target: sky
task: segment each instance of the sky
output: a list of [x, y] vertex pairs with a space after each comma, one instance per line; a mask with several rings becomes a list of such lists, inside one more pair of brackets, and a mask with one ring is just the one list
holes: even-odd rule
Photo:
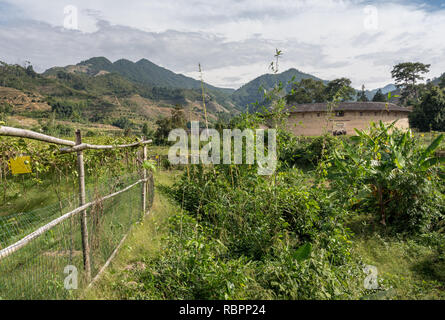
[[413, 61], [431, 64], [431, 70], [427, 77], [434, 78], [445, 72], [445, 0], [391, 0], [385, 1], [341, 0], [127, 0], [0, 0], [0, 61], [23, 64], [26, 60], [32, 63], [36, 71], [41, 72], [51, 67], [70, 65], [97, 56], [104, 56], [113, 61], [124, 58], [134, 61], [145, 58], [172, 71], [199, 79], [198, 64], [202, 65], [204, 81], [219, 87], [236, 88], [265, 73], [271, 72], [268, 68], [277, 48], [284, 52], [279, 62], [279, 72], [294, 68], [326, 80], [342, 77], [350, 78], [354, 87], [359, 88], [364, 84], [367, 89], [374, 89], [392, 83], [391, 72], [393, 65], [402, 62]]

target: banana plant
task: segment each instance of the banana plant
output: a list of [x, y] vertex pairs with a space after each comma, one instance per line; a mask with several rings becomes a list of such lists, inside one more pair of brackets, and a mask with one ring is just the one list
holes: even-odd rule
[[420, 181], [419, 185], [426, 184], [433, 176], [442, 175], [445, 158], [435, 156], [435, 152], [444, 138], [442, 133], [426, 148], [419, 145], [410, 130], [404, 131], [397, 129], [394, 122], [386, 126], [381, 120], [379, 124], [372, 124], [369, 131], [361, 130], [356, 130], [357, 136], [351, 138], [351, 143], [343, 142], [343, 149], [334, 151], [331, 161], [330, 177], [333, 185], [342, 185], [344, 190], [349, 190], [356, 205], [363, 201], [370, 201], [377, 204], [377, 209], [380, 216], [380, 222], [385, 226], [387, 218], [386, 209], [387, 205], [405, 196], [416, 196], [397, 189], [397, 181], [404, 174], [408, 174]]

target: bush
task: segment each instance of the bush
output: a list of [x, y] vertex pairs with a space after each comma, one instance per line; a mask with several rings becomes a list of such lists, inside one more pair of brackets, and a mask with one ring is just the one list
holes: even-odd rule
[[172, 217], [169, 222], [170, 234], [164, 241], [161, 250], [155, 256], [139, 262], [142, 268], [130, 268], [125, 280], [115, 285], [114, 289], [132, 299], [327, 299], [354, 297], [360, 292], [355, 290], [362, 278], [358, 263], [336, 266], [330, 262], [326, 250], [316, 243], [314, 249], [306, 245], [295, 248], [283, 244], [275, 246], [270, 255], [261, 261], [254, 261], [243, 255], [234, 257], [224, 242], [214, 237], [215, 231], [186, 214], [179, 214]]
[[296, 137], [291, 134], [282, 135], [281, 138], [279, 158], [284, 168], [316, 166], [322, 159], [322, 154], [324, 151], [324, 156], [328, 157], [335, 149], [340, 147], [340, 139], [328, 135], [312, 138]]
[[443, 185], [440, 178], [443, 167], [444, 158], [435, 158], [434, 153], [443, 138], [442, 134], [426, 148], [418, 143], [410, 131], [401, 131], [394, 128], [394, 124], [387, 126], [380, 122], [380, 125], [373, 125], [370, 132], [356, 131], [359, 135], [355, 137], [352, 145], [345, 143], [342, 151], [334, 152], [330, 165], [331, 187], [343, 201], [350, 206], [375, 212], [383, 225], [390, 224], [400, 231], [413, 231], [424, 232], [428, 230], [432, 230], [439, 221], [444, 219], [444, 208]]
[[[255, 176], [247, 169], [240, 168], [231, 178], [230, 166], [217, 166], [213, 169], [196, 166], [191, 168], [176, 185], [172, 193], [175, 199], [182, 204], [201, 226], [207, 226], [207, 232], [211, 233], [211, 239], [215, 239], [223, 244], [226, 250], [223, 256], [230, 260], [251, 262], [254, 276], [249, 284], [250, 288], [255, 288], [256, 292], [248, 291], [243, 293], [252, 298], [299, 298], [303, 299], [344, 297], [353, 295], [354, 281], [360, 280], [359, 263], [352, 256], [349, 246], [350, 232], [342, 226], [341, 222], [346, 213], [328, 198], [326, 191], [313, 187], [296, 171], [281, 172], [276, 178]], [[296, 253], [305, 244], [312, 244], [314, 254], [309, 256], [307, 261], [298, 261]]]
[[143, 263], [147, 266], [141, 271], [131, 271], [130, 276], [136, 285], [129, 288], [126, 284], [119, 284], [115, 289], [123, 291], [131, 297], [141, 299], [220, 299], [239, 298], [243, 296], [238, 292], [243, 291], [250, 280], [248, 275], [249, 263], [244, 257], [233, 261], [224, 259], [227, 249], [222, 243], [210, 237], [208, 229], [198, 224], [196, 220], [187, 215], [175, 215], [170, 220], [170, 236], [164, 241], [162, 249], [154, 258], [146, 259]]
[[132, 122], [127, 118], [126, 117], [122, 117], [118, 119], [117, 119], [112, 122], [112, 125], [120, 128], [121, 129], [128, 129], [132, 126]]

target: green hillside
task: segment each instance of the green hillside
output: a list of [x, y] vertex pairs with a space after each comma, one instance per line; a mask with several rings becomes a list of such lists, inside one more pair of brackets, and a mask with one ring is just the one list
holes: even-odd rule
[[[157, 98], [160, 94], [162, 99], [166, 94], [172, 93], [175, 98], [182, 94], [174, 89], [185, 90], [192, 90], [195, 92], [188, 91], [188, 94], [196, 95], [196, 93], [201, 92], [201, 82], [192, 78], [176, 73], [155, 64], [146, 59], [142, 59], [135, 63], [126, 59], [122, 59], [118, 60], [113, 63], [105, 57], [94, 57], [78, 64], [64, 67], [56, 67], [49, 69], [42, 74], [46, 76], [55, 76], [62, 71], [62, 72], [79, 75], [84, 74], [94, 77], [102, 77], [108, 74], [116, 74], [131, 82], [142, 89], [143, 95], [149, 98]], [[228, 109], [233, 109], [235, 106], [231, 103], [230, 94], [235, 90], [224, 88], [218, 88], [205, 83], [204, 86], [208, 95], [218, 103]], [[178, 103], [183, 103], [184, 101], [179, 99]], [[146, 93], [151, 90], [153, 94]]]
[[[264, 92], [258, 88], [260, 88], [268, 90], [272, 88], [281, 81], [286, 86], [288, 82], [293, 80], [298, 82], [303, 79], [307, 79], [322, 80], [312, 75], [307, 74], [293, 68], [278, 74], [265, 74], [255, 79], [244, 85], [232, 94], [232, 98], [233, 102], [244, 109], [252, 103], [259, 102], [263, 101], [264, 97]], [[287, 89], [290, 87], [287, 85]]]
[[[127, 77], [116, 72], [109, 72], [103, 69], [111, 64], [108, 60], [101, 58], [94, 58], [94, 68], [80, 64], [75, 66], [53, 68], [42, 74], [36, 73], [31, 66], [9, 65], [5, 63], [0, 63], [0, 102], [8, 105], [8, 114], [1, 114], [0, 120], [8, 119], [7, 124], [40, 128], [41, 124], [53, 118], [60, 122], [73, 123], [96, 127], [102, 125], [114, 126], [125, 122], [126, 127], [139, 130], [145, 122], [152, 123], [163, 117], [169, 117], [175, 105], [181, 105], [186, 109], [188, 118], [195, 120], [204, 120], [204, 111], [202, 105], [202, 93], [200, 88], [179, 88], [148, 85], [128, 78], [130, 74], [136, 74], [133, 63], [128, 64], [129, 69]], [[205, 95], [207, 110], [210, 120], [215, 120], [223, 114], [229, 115], [238, 113], [230, 99], [225, 93], [207, 89]], [[124, 70], [127, 62], [121, 60], [115, 64]]]
[[[162, 87], [188, 89], [201, 89], [201, 82], [192, 78], [185, 76], [181, 74], [177, 74], [169, 70], [159, 66], [146, 59], [142, 59], [136, 62], [125, 59], [119, 59], [113, 63], [105, 57], [93, 57], [74, 66], [67, 66], [63, 68], [57, 67], [47, 70], [44, 74], [49, 75], [54, 73], [63, 69], [69, 72], [76, 73], [86, 73], [92, 76], [98, 75], [102, 72], [116, 73], [136, 83], [156, 87]], [[232, 93], [234, 89], [218, 88], [205, 83], [206, 88], [213, 91], [219, 91], [226, 94]]]

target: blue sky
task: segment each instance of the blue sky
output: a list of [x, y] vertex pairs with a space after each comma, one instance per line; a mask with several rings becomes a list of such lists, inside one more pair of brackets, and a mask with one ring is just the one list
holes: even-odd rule
[[[328, 80], [340, 77], [349, 77], [357, 89], [363, 84], [370, 89], [383, 86], [391, 82], [390, 72], [393, 65], [403, 61], [418, 61], [431, 64], [430, 78], [440, 76], [445, 70], [445, 1], [431, 0], [387, 1], [335, 0], [229, 0], [221, 1], [199, 0], [165, 0], [161, 1], [133, 0], [120, 1], [108, 0], [0, 0], [0, 60], [12, 63], [30, 61], [39, 72], [53, 66], [74, 64], [93, 56], [105, 56], [113, 61], [123, 57], [134, 61], [145, 58], [176, 72], [198, 78], [198, 63], [202, 63], [205, 81], [218, 86], [237, 88], [248, 81], [266, 72], [276, 47], [284, 52], [280, 65], [281, 71], [292, 67]], [[63, 9], [68, 5], [75, 5], [78, 13], [78, 30], [64, 29], [67, 16]]]

